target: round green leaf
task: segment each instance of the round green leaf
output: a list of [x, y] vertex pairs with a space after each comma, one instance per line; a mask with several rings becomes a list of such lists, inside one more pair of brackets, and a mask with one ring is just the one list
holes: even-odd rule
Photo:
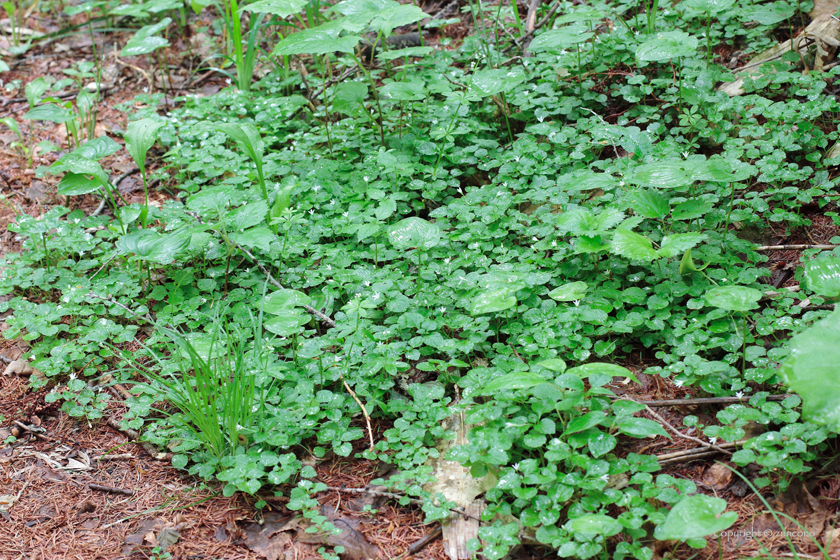
[[284, 313], [288, 310], [297, 307], [302, 307], [309, 304], [312, 300], [305, 294], [297, 290], [285, 289], [281, 289], [267, 295], [264, 302], [263, 311], [269, 314], [279, 314]]
[[615, 519], [606, 515], [598, 514], [586, 514], [582, 516], [571, 520], [567, 523], [566, 528], [573, 533], [580, 533], [586, 535], [602, 535], [606, 537], [610, 537], [619, 533], [624, 527]]
[[265, 330], [283, 337], [288, 337], [303, 331], [301, 327], [309, 322], [311, 318], [308, 314], [302, 313], [296, 308], [291, 309], [280, 309], [276, 310], [275, 315], [264, 322], [264, 326]]
[[663, 160], [657, 162], [638, 166], [632, 173], [629, 178], [633, 183], [654, 188], [673, 188], [688, 185], [692, 183], [692, 179], [685, 167], [685, 162], [677, 160]]
[[651, 241], [644, 236], [628, 230], [616, 230], [613, 235], [613, 239], [611, 245], [613, 252], [624, 257], [632, 260], [651, 261], [655, 259], [659, 256], [656, 250], [653, 249]]
[[482, 390], [482, 394], [486, 395], [495, 394], [501, 391], [525, 389], [531, 388], [546, 382], [546, 380], [539, 375], [529, 372], [514, 372], [495, 379], [486, 385]]
[[549, 297], [558, 301], [573, 301], [582, 299], [586, 294], [588, 287], [586, 283], [581, 281], [577, 281], [562, 285], [548, 293]]
[[517, 301], [515, 294], [509, 288], [502, 286], [493, 286], [477, 292], [471, 300], [468, 311], [472, 316], [488, 313], [500, 312], [516, 305]]
[[572, 178], [565, 183], [565, 189], [571, 191], [580, 191], [598, 189], [606, 191], [610, 190], [615, 187], [616, 181], [614, 177], [607, 173], [599, 173], [589, 172], [573, 178]]
[[710, 305], [724, 310], [743, 312], [756, 308], [758, 303], [763, 294], [757, 289], [741, 286], [722, 286], [713, 288], [706, 292], [705, 297], [706, 302]]
[[725, 500], [701, 494], [685, 497], [673, 507], [662, 524], [656, 527], [654, 535], [658, 540], [684, 540], [703, 537], [725, 530], [737, 521], [739, 515], [734, 512], [723, 513], [727, 505]]
[[308, 4], [307, 0], [259, 0], [240, 8], [240, 11], [248, 11], [256, 13], [263, 13], [275, 15], [284, 18], [298, 13]]
[[640, 61], [655, 62], [661, 62], [693, 55], [696, 51], [698, 44], [697, 39], [686, 33], [679, 31], [673, 31], [669, 32], [662, 32], [642, 43], [636, 50], [636, 56]]
[[440, 231], [437, 226], [425, 220], [415, 217], [411, 217], [402, 220], [390, 226], [387, 231], [389, 240], [392, 245], [399, 249], [407, 249], [411, 248], [428, 249], [435, 247], [439, 243], [440, 237]]
[[808, 287], [821, 296], [833, 298], [840, 296], [840, 259], [836, 258], [826, 259], [812, 260], [805, 265], [805, 277]]
[[713, 14], [727, 10], [734, 5], [735, 0], [684, 0], [680, 5], [694, 11], [706, 14]]
[[576, 28], [564, 27], [563, 28], [555, 29], [544, 32], [537, 36], [529, 45], [528, 50], [535, 53], [545, 51], [557, 52], [586, 41], [593, 37], [595, 33], [587, 32], [580, 33]]
[[660, 219], [666, 216], [669, 212], [670, 208], [668, 199], [661, 194], [653, 190], [643, 190], [635, 193], [634, 198], [633, 210], [644, 217], [652, 219]]

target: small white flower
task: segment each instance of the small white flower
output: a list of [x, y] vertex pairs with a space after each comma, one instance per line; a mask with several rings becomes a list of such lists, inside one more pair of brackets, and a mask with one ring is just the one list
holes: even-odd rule
[[144, 93], [147, 93], [148, 91], [148, 87], [144, 87], [143, 90]]
[[331, 271], [332, 269], [331, 265], [329, 264], [327, 264], [326, 267], [327, 271]]
[[75, 380], [77, 377], [77, 373], [73, 372], [72, 374], [71, 372], [69, 376], [70, 380]]
[[314, 215], [315, 210], [314, 209], [310, 209], [309, 212], [310, 215]]
[[674, 382], [677, 387], [682, 387], [684, 382], [681, 380], [675, 380]]
[[578, 307], [581, 301], [582, 300], [574, 300], [572, 303], [576, 306], [574, 307]]
[[737, 393], [736, 391], [736, 396], [738, 399], [742, 399], [744, 396], [744, 395], [743, 391], [738, 391]]
[[374, 300], [376, 300], [380, 299], [381, 295], [379, 292], [375, 292], [373, 296], [372, 296]]
[[557, 247], [557, 241], [555, 240], [553, 240], [551, 244], [552, 247]]
[[439, 309], [439, 311], [441, 314], [445, 314], [446, 310], [446, 307], [441, 306]]
[[449, 264], [451, 259], [452, 258], [448, 257], [444, 259], [444, 263], [447, 264]]
[[711, 445], [715, 445], [717, 440], [717, 437], [710, 437], [709, 440], [711, 444]]
[[518, 463], [514, 463], [512, 466], [513, 469], [518, 472], [520, 469], [520, 463], [516, 462]]
[[333, 205], [337, 204], [335, 199], [331, 199], [330, 203], [328, 204]]
[[362, 283], [367, 287], [369, 287], [371, 284], [372, 283], [368, 280], [366, 280]]
[[232, 83], [231, 79], [229, 78], [225, 80], [226, 84], [229, 85]]
[[687, 152], [682, 152], [682, 156], [687, 159], [689, 155], [689, 153]]
[[370, 182], [368, 181], [370, 180], [368, 176], [363, 176], [363, 180], [366, 182]]
[[604, 474], [599, 477], [601, 481], [608, 482], [609, 480], [609, 476], [608, 474]]
[[350, 217], [349, 216], [349, 212], [346, 211], [342, 213], [342, 216], [346, 218]]

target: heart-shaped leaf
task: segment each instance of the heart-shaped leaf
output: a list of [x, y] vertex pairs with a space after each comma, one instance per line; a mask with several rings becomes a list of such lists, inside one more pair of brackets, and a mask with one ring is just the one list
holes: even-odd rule
[[341, 30], [333, 26], [328, 27], [320, 26], [291, 34], [277, 44], [272, 52], [272, 56], [311, 54], [325, 54], [335, 52], [352, 53], [357, 45], [361, 40], [360, 36], [355, 35], [339, 36]]
[[282, 313], [289, 309], [296, 307], [302, 307], [311, 303], [311, 298], [302, 292], [296, 290], [286, 289], [278, 290], [266, 296], [263, 308], [264, 312], [270, 314], [277, 314]]
[[264, 322], [264, 328], [268, 331], [283, 337], [288, 337], [303, 331], [302, 327], [310, 321], [311, 317], [295, 308], [290, 309], [280, 310], [273, 316]]
[[659, 256], [668, 258], [683, 254], [686, 250], [692, 248], [707, 238], [707, 235], [699, 232], [690, 232], [667, 236], [663, 238], [661, 246], [658, 252]]
[[57, 186], [57, 194], [63, 196], [75, 196], [87, 194], [99, 190], [103, 185], [99, 179], [94, 176], [67, 172]]
[[586, 283], [581, 281], [577, 281], [561, 285], [548, 293], [549, 297], [558, 301], [573, 301], [582, 299], [586, 294], [588, 287]]
[[417, 217], [409, 217], [398, 222], [392, 225], [388, 228], [387, 233], [390, 243], [396, 248], [405, 250], [415, 247], [419, 249], [430, 249], [438, 245], [440, 238], [440, 230], [436, 225]]
[[248, 11], [256, 13], [263, 13], [275, 15], [284, 18], [298, 13], [308, 4], [308, 0], [259, 0], [242, 7], [239, 11]]
[[546, 51], [555, 52], [567, 49], [575, 45], [586, 41], [593, 37], [595, 33], [587, 32], [581, 32], [575, 28], [567, 27], [546, 31], [536, 36], [529, 46], [528, 50], [535, 53]]
[[516, 305], [517, 300], [514, 292], [505, 286], [493, 286], [475, 293], [470, 302], [468, 310], [470, 314], [474, 316], [489, 313], [493, 313], [506, 310]]
[[613, 235], [611, 246], [613, 252], [624, 257], [632, 260], [651, 261], [655, 259], [659, 256], [657, 251], [653, 248], [650, 240], [644, 236], [628, 230], [616, 230]]
[[502, 391], [528, 389], [547, 382], [545, 379], [535, 373], [527, 372], [514, 372], [492, 380], [482, 390], [482, 395], [491, 395], [496, 394]]
[[525, 74], [519, 70], [500, 68], [502, 69], [492, 69], [482, 70], [474, 73], [470, 84], [467, 91], [468, 98], [476, 100], [488, 97], [503, 92], [509, 91], [525, 80]]
[[382, 33], [386, 36], [390, 35], [393, 29], [414, 23], [428, 16], [419, 8], [410, 4], [402, 4], [387, 8], [378, 12], [369, 25], [377, 31]]
[[617, 520], [606, 515], [598, 514], [586, 514], [570, 520], [565, 527], [573, 533], [578, 533], [586, 535], [602, 535], [605, 537], [610, 537], [615, 535], [622, 531], [623, 527]]
[[636, 49], [636, 56], [640, 61], [655, 62], [665, 62], [669, 60], [681, 58], [695, 54], [698, 44], [697, 39], [686, 33], [681, 31], [661, 32], [647, 40]]
[[768, 3], [769, 4], [756, 5], [752, 8], [743, 10], [742, 17], [747, 21], [754, 21], [764, 25], [772, 25], [780, 22], [792, 17], [795, 13], [795, 7], [790, 3], [783, 1]]
[[685, 497], [673, 507], [662, 524], [656, 527], [654, 535], [658, 540], [678, 540], [682, 541], [695, 538], [701, 538], [727, 529], [737, 521], [739, 515], [734, 512], [723, 513], [727, 504], [725, 500], [701, 494], [694, 495]]
[[638, 185], [642, 185], [654, 188], [673, 188], [688, 185], [692, 183], [692, 178], [685, 168], [685, 163], [678, 160], [663, 160], [653, 163], [642, 165], [633, 170], [630, 176], [630, 180]]
[[644, 217], [652, 219], [660, 219], [664, 217], [669, 213], [670, 207], [667, 198], [661, 194], [653, 190], [643, 190], [635, 193], [634, 198], [633, 210]]
[[710, 305], [718, 308], [731, 311], [744, 312], [756, 308], [763, 294], [757, 289], [741, 286], [720, 286], [711, 289], [706, 292], [705, 297], [706, 302]]
[[98, 160], [111, 155], [120, 150], [121, 146], [110, 138], [106, 136], [101, 136], [88, 141], [77, 149], [73, 150], [72, 154], [94, 161]]

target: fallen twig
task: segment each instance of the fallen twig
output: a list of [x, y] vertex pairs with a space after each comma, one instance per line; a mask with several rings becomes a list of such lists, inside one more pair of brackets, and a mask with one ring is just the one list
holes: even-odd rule
[[152, 458], [163, 461], [171, 459], [172, 454], [159, 451], [154, 445], [148, 442], [141, 441], [141, 437], [139, 433], [130, 428], [122, 428], [117, 420], [110, 416], [106, 418], [107, 424], [116, 430], [126, 435], [135, 443], [141, 446]]
[[[676, 462], [677, 459], [691, 458], [702, 455], [703, 456], [716, 453], [713, 451], [709, 451], [707, 447], [700, 447], [655, 456], [659, 462]], [[723, 449], [731, 449], [741, 445], [750, 439], [748, 438], [733, 442], [725, 442], [717, 445]]]
[[831, 250], [840, 247], [840, 245], [832, 244], [819, 244], [813, 245], [802, 244], [798, 245], [772, 245], [755, 247], [754, 251], [760, 252], [782, 250], [806, 250], [810, 249]]
[[[529, 43], [531, 38], [537, 30], [538, 30], [552, 18], [560, 6], [560, 2], [556, 1], [546, 15], [538, 22], [534, 26], [534, 28], [526, 32], [520, 39], [521, 44], [525, 44]], [[501, 52], [507, 52], [515, 45], [509, 45]]]
[[[698, 438], [682, 433], [673, 426], [666, 420], [647, 405], [644, 405], [647, 412], [655, 419], [677, 436], [697, 443], [705, 447], [713, 449], [725, 454], [730, 455], [733, 453], [716, 445], [702, 440]], [[630, 399], [626, 399], [640, 404], [644, 404], [640, 402]]]
[[128, 496], [134, 496], [134, 491], [126, 489], [108, 486], [91, 483], [88, 484], [88, 488], [95, 491], [99, 491], [107, 493], [120, 494]]
[[342, 373], [340, 373], [341, 378], [344, 386], [347, 390], [351, 396], [360, 407], [363, 413], [367, 426], [370, 443], [370, 449], [373, 450], [375, 445], [374, 440], [371, 424], [370, 417], [363, 403], [360, 401], [355, 393], [347, 383]]
[[418, 553], [423, 548], [442, 534], [442, 527], [439, 525], [430, 533], [413, 542], [404, 552], [389, 560], [400, 560], [405, 557], [412, 556]]
[[[641, 404], [651, 407], [680, 406], [712, 404], [733, 404], [748, 401], [750, 397], [707, 397], [699, 398], [677, 399], [656, 400], [646, 401], [635, 401]], [[779, 395], [771, 395], [765, 398], [768, 401], [780, 401], [786, 398], [795, 395], [789, 394], [783, 394]]]
[[110, 454], [95, 458], [98, 461], [114, 460], [133, 459], [137, 457], [133, 454], [129, 453], [124, 453], [120, 454]]

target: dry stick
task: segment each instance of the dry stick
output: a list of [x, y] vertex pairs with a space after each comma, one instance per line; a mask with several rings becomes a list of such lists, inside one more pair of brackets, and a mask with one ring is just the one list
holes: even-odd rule
[[351, 396], [360, 407], [363, 413], [366, 423], [368, 431], [370, 442], [370, 449], [373, 450], [375, 445], [373, 435], [370, 418], [365, 406], [363, 404], [358, 398], [354, 391], [350, 387], [347, 383], [342, 373], [340, 372], [341, 379], [345, 387]]
[[760, 246], [754, 249], [755, 251], [759, 252], [781, 250], [806, 250], [810, 249], [831, 250], [840, 247], [840, 245], [832, 244], [822, 244], [812, 245], [802, 244], [800, 245], [778, 245]]
[[400, 560], [405, 557], [409, 557], [416, 554], [432, 541], [442, 534], [442, 528], [439, 524], [432, 532], [413, 542], [404, 552], [389, 560]]
[[133, 459], [137, 457], [133, 454], [129, 453], [123, 453], [121, 454], [111, 454], [102, 456], [96, 458], [97, 461], [116, 460], [129, 459]]
[[[258, 268], [267, 278], [272, 285], [279, 289], [285, 289], [283, 285], [278, 282], [263, 265], [259, 262], [255, 256], [246, 249], [234, 241], [231, 241], [236, 248], [244, 253]], [[309, 313], [313, 315], [332, 328], [336, 326], [334, 321], [326, 315], [308, 305], [303, 305], [304, 309]], [[204, 223], [199, 216], [195, 213], [187, 211], [186, 213], [194, 218], [200, 223]]]
[[[669, 453], [656, 456], [658, 462], [667, 462], [679, 459], [686, 458], [690, 459], [696, 456], [703, 456], [716, 453], [715, 451], [709, 451], [706, 447], [695, 448]], [[734, 448], [744, 443], [750, 439], [746, 438], [735, 442], [725, 442], [720, 444], [719, 447], [726, 449]]]
[[[686, 434], [684, 434], [678, 430], [669, 423], [661, 416], [655, 412], [648, 405], [644, 405], [648, 413], [676, 435], [680, 437], [697, 443], [705, 447], [714, 449], [730, 456], [732, 453], [718, 446]], [[633, 399], [626, 399], [641, 404], [643, 404], [638, 401], [633, 401]]]
[[[139, 167], [135, 167], [122, 174], [112, 181], [114, 187], [118, 187], [120, 183], [126, 178], [132, 174], [140, 171]], [[89, 217], [94, 217], [99, 215], [102, 211], [107, 201], [107, 196], [100, 201], [100, 203], [97, 208]]]
[[171, 453], [162, 453], [151, 443], [141, 441], [141, 437], [139, 433], [132, 429], [128, 428], [122, 428], [117, 420], [112, 417], [107, 417], [106, 420], [107, 424], [116, 430], [125, 434], [133, 441], [141, 446], [153, 459], [160, 460], [166, 460], [171, 459], [172, 455]]
[[108, 493], [120, 494], [128, 496], [133, 496], [135, 491], [120, 488], [90, 483], [87, 487], [92, 490]]
[[[746, 397], [709, 397], [705, 398], [674, 399], [645, 401], [635, 401], [641, 404], [651, 407], [680, 406], [712, 404], [732, 404], [744, 402], [750, 400]], [[795, 396], [791, 394], [783, 394], [779, 395], [771, 395], [765, 398], [768, 401], [781, 401], [788, 397]]]
[[0, 354], [0, 361], [2, 361], [7, 364], [12, 362], [14, 360], [12, 360], [4, 355], [2, 354]]
[[[410, 503], [417, 505], [422, 505], [426, 502], [420, 499], [410, 498], [403, 494], [373, 490], [365, 488], [356, 488], [334, 487], [329, 486], [326, 490], [358, 494], [361, 493], [383, 496], [394, 499], [400, 500], [404, 498], [408, 499]], [[454, 507], [456, 508], [447, 508], [451, 511], [466, 517], [473, 519], [482, 523], [481, 519], [472, 515], [461, 508]]]
[[[523, 43], [529, 41], [535, 32], [549, 21], [554, 15], [560, 6], [560, 2], [556, 1], [550, 11], [538, 22], [535, 24], [534, 29], [528, 31], [519, 39]], [[513, 47], [510, 44], [507, 48], [503, 49], [502, 53], [503, 52], [507, 52]]]
[[[528, 13], [526, 19], [526, 30], [529, 35], [520, 43], [514, 39], [514, 42], [523, 49], [523, 51], [527, 51], [529, 45], [536, 25], [536, 19], [537, 11], [543, 0], [531, 0]], [[518, 9], [516, 1], [514, 0], [514, 4], [513, 9]], [[525, 52], [525, 56], [533, 56], [531, 53]]]

